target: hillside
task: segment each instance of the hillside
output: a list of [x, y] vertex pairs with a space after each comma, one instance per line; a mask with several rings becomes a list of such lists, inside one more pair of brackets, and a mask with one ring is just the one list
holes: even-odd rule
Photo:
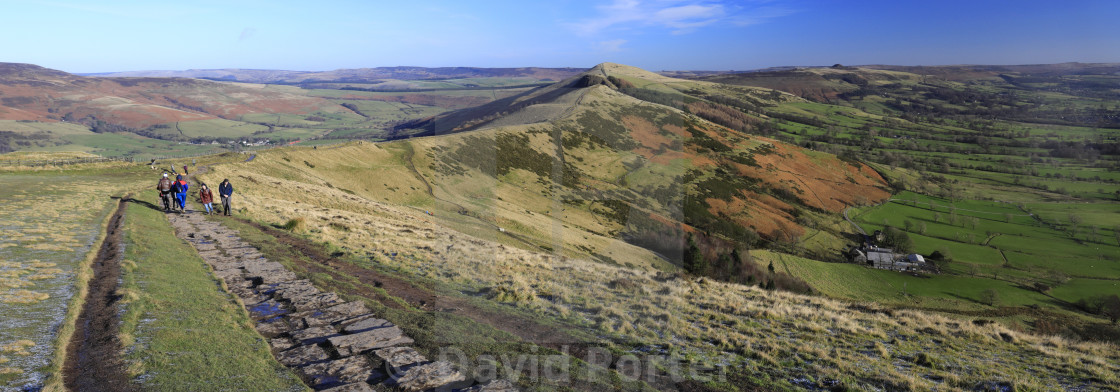
[[219, 118], [232, 119], [251, 113], [282, 113], [305, 114], [323, 110], [339, 110], [336, 105], [326, 100], [255, 88], [199, 80], [166, 78], [98, 78], [82, 77], [31, 65], [6, 63], [0, 66], [0, 119], [13, 120], [84, 122], [94, 123], [98, 121], [130, 128], [143, 128], [158, 124]]
[[[412, 296], [408, 303], [486, 323], [514, 334], [517, 340], [550, 348], [604, 347], [617, 358], [626, 353], [650, 353], [641, 361], [681, 361], [683, 367], [698, 371], [677, 383], [658, 384], [658, 378], [638, 377], [663, 389], [689, 390], [711, 379], [717, 389], [738, 390], [765, 389], [794, 390], [831, 388], [909, 390], [936, 388], [1017, 388], [1106, 390], [1117, 382], [1114, 377], [1120, 363], [1111, 346], [1039, 337], [1007, 330], [999, 324], [967, 320], [764, 290], [757, 287], [722, 283], [680, 275], [648, 251], [601, 234], [619, 226], [611, 221], [611, 211], [591, 203], [579, 206], [537, 193], [536, 175], [520, 168], [495, 178], [475, 170], [460, 176], [425, 174], [426, 150], [439, 157], [444, 146], [463, 146], [468, 138], [500, 137], [501, 129], [383, 144], [357, 143], [331, 148], [290, 148], [264, 152], [251, 162], [217, 166], [199, 178], [209, 184], [228, 177], [237, 184], [241, 213], [272, 227], [292, 227], [293, 232], [337, 249], [335, 268], [404, 276], [413, 286], [441, 294]], [[531, 312], [533, 324], [509, 323], [465, 304], [481, 301]], [[321, 280], [343, 287], [361, 287], [369, 281], [323, 271]], [[381, 277], [377, 282], [390, 295], [410, 292]], [[524, 386], [548, 380], [526, 377]], [[768, 258], [768, 253], [755, 251], [753, 257]], [[462, 195], [450, 200], [446, 189]], [[583, 359], [582, 350], [570, 354]]]
[[[461, 108], [475, 106], [522, 92], [541, 82], [535, 79], [496, 77], [434, 81], [325, 84], [302, 87], [212, 81], [177, 77], [84, 77], [27, 64], [0, 64], [0, 152], [19, 150], [80, 151], [110, 156], [161, 156], [226, 151], [239, 148], [241, 144], [278, 144], [319, 139], [386, 138], [409, 136], [389, 131], [394, 124]], [[464, 75], [503, 74], [532, 75], [537, 70], [464, 71]], [[367, 91], [369, 86], [388, 88], [389, 92]], [[427, 72], [417, 68], [413, 73]]]
[[[602, 64], [585, 73], [550, 86], [474, 108], [448, 113], [413, 125], [425, 127], [429, 134], [442, 134], [473, 129], [491, 129], [495, 131], [452, 136], [431, 147], [437, 152], [428, 164], [440, 184], [462, 183], [456, 177], [476, 169], [495, 179], [522, 169], [539, 177], [542, 184], [561, 182], [562, 188], [536, 190], [576, 207], [602, 203], [616, 210], [618, 227], [607, 229], [635, 240], [682, 229], [676, 225], [683, 222], [685, 232], [715, 233], [751, 247], [756, 240], [795, 242], [807, 233], [798, 216], [840, 211], [850, 205], [875, 202], [886, 198], [885, 182], [869, 167], [742, 132], [751, 118], [727, 118], [730, 128], [672, 107], [641, 100], [634, 96], [672, 97], [676, 94], [702, 113], [729, 114], [728, 107], [680, 93], [706, 94], [718, 100], [726, 94], [762, 100], [740, 91], [724, 91], [722, 86], [675, 79], [616, 64]], [[444, 188], [448, 198], [460, 198], [467, 190]], [[556, 155], [552, 164], [532, 158], [536, 154]], [[836, 231], [825, 235], [838, 238], [844, 234]], [[532, 182], [532, 177], [517, 180]]]

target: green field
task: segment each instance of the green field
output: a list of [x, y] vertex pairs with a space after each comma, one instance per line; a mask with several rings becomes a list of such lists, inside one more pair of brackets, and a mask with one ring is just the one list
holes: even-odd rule
[[[920, 278], [843, 264], [834, 265], [787, 258], [781, 259], [814, 287], [829, 295], [845, 298], [904, 304], [933, 308], [969, 309], [979, 305], [984, 290], [993, 289], [999, 293], [1001, 306], [1042, 306], [1057, 311], [1078, 313], [1072, 303], [1097, 296], [1115, 294], [1120, 283], [1120, 250], [1113, 229], [1099, 229], [1096, 238], [1089, 238], [1088, 222], [1102, 223], [1110, 220], [1115, 213], [1114, 205], [1033, 203], [1025, 210], [1011, 203], [969, 200], [954, 201], [904, 191], [884, 205], [863, 208], [852, 212], [852, 217], [865, 231], [881, 230], [887, 225], [907, 230], [917, 252], [927, 257], [935, 251], [951, 254], [951, 261], [939, 262], [943, 274]], [[1079, 233], [1071, 234], [1069, 223], [1054, 224], [1052, 216], [1067, 216], [1080, 213], [1084, 222]], [[1045, 285], [1049, 290], [1045, 293], [1037, 291], [1036, 284]], [[1046, 211], [1036, 216], [1026, 211]], [[918, 299], [901, 296], [903, 291]]]

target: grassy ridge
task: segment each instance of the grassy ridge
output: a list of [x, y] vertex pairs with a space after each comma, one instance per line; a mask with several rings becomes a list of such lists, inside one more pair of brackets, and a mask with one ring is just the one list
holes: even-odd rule
[[241, 306], [220, 288], [220, 283], [191, 247], [174, 236], [162, 213], [139, 204], [129, 204], [126, 214], [126, 249], [121, 291], [127, 309], [122, 317], [121, 340], [125, 343], [130, 375], [139, 379], [146, 390], [168, 391], [177, 390], [307, 390], [297, 377], [273, 359], [268, 344], [255, 332], [247, 315]]

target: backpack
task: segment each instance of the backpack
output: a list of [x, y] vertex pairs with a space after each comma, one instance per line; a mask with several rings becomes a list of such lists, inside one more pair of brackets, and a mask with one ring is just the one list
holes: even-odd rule
[[179, 182], [176, 181], [171, 184], [171, 192], [174, 193], [180, 193], [182, 192], [181, 189]]

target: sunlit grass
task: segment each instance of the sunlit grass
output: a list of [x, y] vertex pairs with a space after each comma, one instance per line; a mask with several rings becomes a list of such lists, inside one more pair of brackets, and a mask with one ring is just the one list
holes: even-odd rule
[[[327, 174], [265, 155], [253, 163], [216, 167], [210, 178], [241, 178], [237, 185], [240, 212], [251, 218], [279, 226], [297, 216], [305, 219], [309, 239], [328, 243], [349, 254], [419, 279], [435, 281], [464, 292], [476, 292], [492, 301], [530, 310], [541, 317], [564, 320], [631, 347], [668, 347], [680, 355], [704, 358], [714, 363], [728, 354], [734, 363], [762, 364], [743, 371], [769, 374], [782, 380], [802, 376], [804, 367], [832, 369], [863, 387], [929, 389], [939, 384], [895, 364], [901, 362], [913, 364], [918, 353], [937, 352], [937, 358], [922, 360], [921, 371], [964, 389], [985, 381], [1002, 380], [1026, 387], [1061, 389], [1065, 380], [1097, 380], [1095, 385], [1117, 387], [1115, 372], [1120, 370], [1120, 356], [1112, 345], [1068, 342], [1053, 348], [1055, 339], [1016, 332], [997, 323], [983, 325], [919, 311], [888, 311], [873, 304], [838, 301], [710, 281], [648, 268], [631, 268], [575, 257], [545, 253], [494, 241], [491, 232], [453, 230], [421, 210], [381, 202], [339, 190], [322, 179]], [[296, 163], [306, 160], [322, 167], [319, 153], [290, 151], [283, 154]], [[299, 197], [288, 202], [286, 196], [298, 191]], [[1045, 349], [1050, 355], [1035, 355]]]

